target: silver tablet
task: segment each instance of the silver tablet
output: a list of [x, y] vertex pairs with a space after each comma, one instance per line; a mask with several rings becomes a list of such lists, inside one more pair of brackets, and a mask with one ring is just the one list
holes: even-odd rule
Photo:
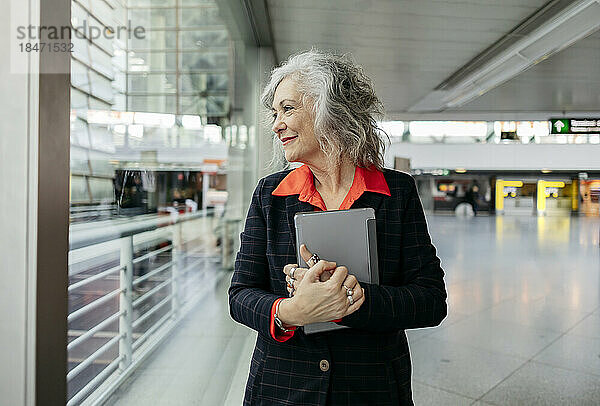
[[[360, 282], [379, 284], [378, 271], [376, 225], [374, 208], [362, 208], [357, 209], [328, 211], [297, 213], [294, 218], [296, 231], [296, 242], [298, 263], [302, 267], [309, 267], [300, 255], [300, 245], [305, 244], [310, 251], [318, 254], [321, 259], [336, 262], [338, 266], [346, 266], [351, 274], [355, 275]], [[344, 327], [331, 322], [317, 323], [304, 326], [304, 332], [308, 334], [336, 329]]]

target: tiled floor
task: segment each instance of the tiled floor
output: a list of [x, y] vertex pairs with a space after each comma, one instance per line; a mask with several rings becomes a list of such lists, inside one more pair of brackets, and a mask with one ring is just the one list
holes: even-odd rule
[[[413, 390], [415, 405], [600, 405], [600, 220], [587, 218], [483, 217], [460, 219], [442, 216], [429, 216], [430, 230], [446, 273], [450, 314], [440, 327], [408, 331], [413, 362]], [[180, 327], [107, 403], [118, 405], [240, 405], [255, 334], [229, 319], [226, 294], [230, 273], [216, 287], [183, 322]]]

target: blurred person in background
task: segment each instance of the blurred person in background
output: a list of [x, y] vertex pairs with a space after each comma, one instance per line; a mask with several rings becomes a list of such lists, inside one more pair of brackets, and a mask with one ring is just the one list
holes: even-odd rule
[[465, 201], [472, 205], [473, 213], [475, 217], [477, 214], [479, 195], [479, 187], [477, 183], [473, 183], [465, 194]]
[[[447, 310], [444, 274], [430, 238], [414, 179], [405, 173], [384, 168], [383, 153], [384, 146], [376, 120], [382, 113], [382, 106], [363, 70], [345, 57], [312, 50], [292, 56], [273, 72], [261, 100], [272, 113], [275, 142], [282, 146], [287, 161], [303, 163], [299, 168], [275, 173], [260, 180], [251, 201], [229, 291], [230, 312], [233, 319], [259, 332], [245, 392], [244, 405], [412, 405], [410, 353], [404, 329], [436, 326], [446, 317]], [[372, 207], [376, 214], [380, 285], [358, 282], [352, 270], [318, 257], [319, 247], [301, 247], [301, 254], [311, 268], [300, 268], [296, 261], [294, 218], [295, 213], [319, 210], [339, 210]], [[332, 320], [349, 328], [308, 335], [299, 327], [312, 323]]]

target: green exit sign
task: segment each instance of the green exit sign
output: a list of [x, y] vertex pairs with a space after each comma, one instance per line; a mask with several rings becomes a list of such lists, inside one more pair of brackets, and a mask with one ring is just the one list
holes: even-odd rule
[[569, 132], [569, 119], [551, 119], [551, 133], [554, 134], [568, 134]]
[[551, 134], [600, 134], [600, 119], [580, 118], [575, 119], [571, 118], [562, 118], [560, 119], [550, 119], [551, 127]]

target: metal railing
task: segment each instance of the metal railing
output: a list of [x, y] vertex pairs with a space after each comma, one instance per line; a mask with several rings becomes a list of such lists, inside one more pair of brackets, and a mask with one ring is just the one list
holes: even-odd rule
[[[84, 358], [68, 372], [66, 381], [70, 384], [87, 369], [97, 362], [118, 344], [118, 355], [70, 397], [67, 405], [102, 403], [166, 335], [197, 300], [202, 293], [197, 293], [191, 297], [183, 294], [183, 281], [188, 283], [200, 273], [188, 277], [193, 270], [197, 270], [201, 262], [208, 260], [202, 249], [186, 252], [186, 245], [195, 240], [192, 232], [184, 239], [184, 223], [189, 226], [187, 231], [210, 227], [216, 219], [202, 212], [174, 217], [145, 218], [124, 223], [113, 223], [86, 228], [72, 229], [70, 236], [70, 266], [84, 263], [107, 252], [119, 251], [119, 264], [71, 284], [68, 288], [69, 295], [95, 282], [118, 279], [118, 288], [111, 290], [69, 314], [67, 319], [69, 324], [100, 309], [107, 304], [118, 299], [118, 311], [106, 317], [87, 329], [67, 345], [69, 353], [103, 333], [112, 337]], [[170, 251], [171, 259], [144, 274], [134, 278], [134, 266]], [[135, 258], [136, 247], [152, 244], [157, 241], [172, 241], [167, 245]], [[156, 284], [134, 299], [134, 290], [143, 282]], [[106, 333], [107, 328], [118, 321], [118, 331]], [[69, 272], [71, 276], [85, 271], [85, 265], [80, 265], [78, 271]]]

